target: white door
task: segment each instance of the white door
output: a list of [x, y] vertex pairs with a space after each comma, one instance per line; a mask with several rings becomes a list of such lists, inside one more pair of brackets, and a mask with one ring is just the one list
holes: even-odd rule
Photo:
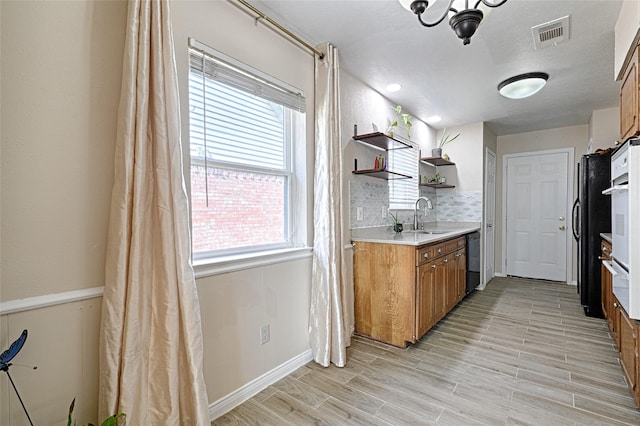
[[557, 152], [553, 153], [507, 157], [506, 210], [506, 275], [561, 281], [566, 281], [567, 275], [567, 221], [568, 152]]
[[484, 279], [483, 284], [488, 283], [494, 277], [495, 245], [494, 222], [495, 224], [495, 208], [496, 156], [490, 149], [486, 148], [485, 167], [485, 193], [484, 208], [485, 212], [484, 225]]

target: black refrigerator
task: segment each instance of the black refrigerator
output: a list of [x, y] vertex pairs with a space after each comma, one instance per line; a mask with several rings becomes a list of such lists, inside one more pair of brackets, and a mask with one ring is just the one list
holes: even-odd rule
[[603, 195], [602, 191], [610, 187], [610, 152], [602, 154], [591, 154], [583, 155], [578, 165], [577, 181], [578, 197], [573, 204], [573, 234], [578, 246], [577, 285], [578, 291], [586, 316], [603, 318], [601, 306], [601, 267], [600, 252], [601, 238], [600, 233], [611, 233], [611, 196]]

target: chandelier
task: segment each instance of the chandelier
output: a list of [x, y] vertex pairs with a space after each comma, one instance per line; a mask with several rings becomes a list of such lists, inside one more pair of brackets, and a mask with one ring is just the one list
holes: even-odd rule
[[[495, 3], [485, 0], [449, 0], [449, 4], [442, 16], [434, 22], [430, 23], [423, 20], [422, 15], [428, 8], [434, 4], [437, 0], [430, 1], [410, 0], [399, 0], [400, 4], [406, 9], [416, 14], [420, 23], [426, 27], [433, 27], [437, 25], [445, 19], [449, 15], [449, 24], [459, 38], [463, 40], [463, 45], [470, 44], [470, 39], [476, 31], [484, 16], [483, 12], [478, 8], [481, 4], [490, 8], [496, 8], [503, 4], [508, 0], [501, 0]], [[470, 8], [470, 3], [476, 2], [474, 6]]]

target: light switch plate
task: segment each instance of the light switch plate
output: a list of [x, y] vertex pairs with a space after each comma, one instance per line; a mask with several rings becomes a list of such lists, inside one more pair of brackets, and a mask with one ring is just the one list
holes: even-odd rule
[[386, 218], [388, 213], [388, 210], [386, 206], [381, 206], [381, 218]]
[[357, 206], [357, 221], [362, 221], [363, 219], [363, 209], [360, 205], [358, 208]]

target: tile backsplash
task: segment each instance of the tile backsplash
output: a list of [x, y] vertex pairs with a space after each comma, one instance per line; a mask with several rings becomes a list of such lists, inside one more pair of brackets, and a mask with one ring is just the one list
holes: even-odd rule
[[[385, 226], [391, 226], [392, 220], [387, 213], [383, 218], [383, 209], [386, 214], [389, 203], [388, 182], [384, 180], [362, 177], [350, 181], [350, 216], [352, 229]], [[482, 218], [482, 191], [474, 191], [457, 192], [452, 189], [437, 190], [427, 187], [420, 187], [420, 196], [427, 197], [433, 202], [433, 210], [424, 209], [424, 204], [421, 204], [419, 222], [449, 221], [454, 222], [480, 222]], [[413, 224], [413, 210], [398, 210], [400, 221], [404, 224]], [[362, 207], [363, 213], [363, 220], [357, 220], [357, 207]], [[426, 218], [422, 217], [426, 210]]]
[[451, 190], [440, 190], [437, 195], [437, 221], [474, 222], [482, 222], [482, 191], [464, 191], [458, 192]]

